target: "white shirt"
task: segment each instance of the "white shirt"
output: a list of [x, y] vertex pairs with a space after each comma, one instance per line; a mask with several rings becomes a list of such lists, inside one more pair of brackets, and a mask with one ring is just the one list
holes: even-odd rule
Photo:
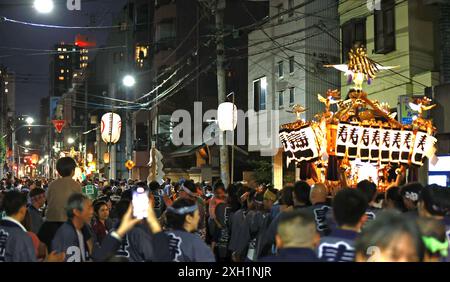
[[81, 254], [81, 261], [84, 262], [86, 261], [85, 254], [85, 245], [84, 238], [82, 232], [76, 229], [77, 237], [78, 235], [79, 246]]

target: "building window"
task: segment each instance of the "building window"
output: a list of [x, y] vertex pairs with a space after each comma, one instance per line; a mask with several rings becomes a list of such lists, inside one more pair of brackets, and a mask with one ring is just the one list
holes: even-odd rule
[[289, 58], [289, 70], [290, 74], [293, 74], [295, 70], [295, 56], [294, 58], [293, 56]]
[[174, 20], [173, 19], [169, 19], [161, 22], [157, 25], [156, 30], [155, 36], [156, 42], [175, 39], [176, 35], [176, 25]]
[[295, 12], [293, 8], [294, 8], [294, 0], [289, 0], [288, 3], [288, 7], [289, 11], [288, 16], [290, 17], [294, 16]]
[[294, 104], [295, 100], [295, 88], [293, 87], [289, 89], [289, 103], [290, 105]]
[[144, 61], [147, 59], [148, 55], [148, 50], [149, 50], [148, 46], [141, 46], [137, 45], [136, 47], [135, 54], [135, 59], [137, 66], [141, 68], [144, 67]]
[[280, 79], [284, 77], [284, 63], [285, 62], [281, 61], [279, 62], [278, 63], [278, 76]]
[[64, 69], [62, 69], [59, 71], [63, 74], [65, 72]]
[[284, 94], [284, 91], [279, 91], [278, 94], [278, 101], [280, 109], [282, 106], [283, 108], [284, 102], [284, 98], [283, 100], [284, 96], [283, 98]]
[[283, 15], [279, 15], [283, 12], [283, 5], [282, 3], [280, 4], [276, 7], [277, 11], [278, 19], [278, 23], [279, 23], [283, 22]]
[[149, 24], [149, 8], [148, 4], [143, 4], [138, 7], [136, 15], [136, 21], [135, 30], [138, 31], [145, 31]]
[[59, 55], [59, 59], [63, 60], [64, 59], [64, 55]]
[[360, 18], [358, 19], [353, 19], [343, 25], [341, 29], [342, 33], [342, 58], [344, 63], [348, 61], [348, 54], [351, 49], [356, 46], [366, 46], [366, 18]]
[[253, 81], [254, 103], [254, 109], [255, 111], [266, 110], [266, 106], [267, 86], [267, 80], [266, 76], [261, 78]]
[[381, 10], [375, 10], [374, 14], [375, 38], [375, 52], [381, 54], [385, 54], [391, 52], [395, 50], [395, 0], [383, 0], [381, 3]]

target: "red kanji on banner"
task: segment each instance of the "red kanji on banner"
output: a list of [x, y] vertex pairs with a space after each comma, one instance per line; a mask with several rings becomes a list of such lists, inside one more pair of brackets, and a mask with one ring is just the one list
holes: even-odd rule
[[52, 120], [52, 124], [53, 123], [55, 127], [57, 132], [60, 133], [61, 133], [63, 128], [64, 128], [65, 124], [65, 120]]

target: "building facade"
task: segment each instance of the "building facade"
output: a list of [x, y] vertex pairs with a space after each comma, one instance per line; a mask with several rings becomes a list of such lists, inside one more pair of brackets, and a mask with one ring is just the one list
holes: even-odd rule
[[292, 182], [298, 178], [298, 169], [293, 166], [286, 167], [282, 150], [278, 141], [278, 131], [279, 125], [295, 121], [295, 115], [288, 112], [296, 103], [307, 109], [300, 117], [308, 120], [323, 109], [317, 98], [318, 93], [324, 94], [328, 89], [340, 89], [340, 83], [339, 74], [328, 70], [323, 66], [339, 59], [339, 46], [333, 38], [339, 36], [338, 6], [336, 1], [271, 0], [270, 5], [270, 15], [266, 23], [256, 30], [249, 34], [248, 57], [248, 109], [256, 112], [257, 119], [249, 120], [250, 135], [259, 137], [253, 139], [253, 143], [248, 146], [249, 151], [258, 152], [263, 156], [271, 157], [273, 166], [273, 183], [276, 188], [281, 189], [285, 182]]

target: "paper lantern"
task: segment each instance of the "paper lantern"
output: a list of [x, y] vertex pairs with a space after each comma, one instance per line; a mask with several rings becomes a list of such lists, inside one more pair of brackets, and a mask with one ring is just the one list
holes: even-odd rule
[[391, 130], [387, 129], [383, 129], [381, 132], [380, 147], [380, 157], [381, 163], [388, 163], [390, 159], [390, 154], [391, 134]]
[[361, 139], [359, 143], [358, 149], [358, 153], [360, 160], [365, 161], [369, 160], [369, 148], [371, 140], [370, 141], [371, 134], [370, 136], [371, 131], [370, 127], [365, 126], [360, 128], [361, 135], [360, 137]]
[[39, 160], [39, 156], [36, 154], [32, 154], [31, 159], [31, 163], [33, 164], [37, 164]]
[[348, 157], [351, 161], [352, 160], [356, 159], [358, 155], [358, 149], [360, 138], [361, 132], [361, 128], [358, 126], [350, 126], [349, 129], [349, 136], [347, 142], [347, 149]]
[[425, 151], [427, 146], [427, 142], [429, 137], [427, 133], [422, 131], [418, 131], [415, 137], [414, 145], [413, 146], [413, 150], [411, 158], [411, 163], [421, 166], [423, 165], [423, 159], [425, 155]]
[[404, 164], [408, 164], [411, 151], [412, 151], [413, 146], [412, 142], [414, 141], [412, 139], [414, 135], [412, 131], [410, 130], [403, 130], [402, 133], [401, 138], [400, 155], [399, 162]]
[[128, 160], [127, 162], [126, 160], [125, 166], [128, 170], [132, 170], [135, 166], [135, 164], [132, 160]]
[[93, 160], [93, 154], [92, 153], [88, 153], [87, 156], [87, 162], [92, 162]]
[[371, 128], [371, 139], [369, 147], [369, 159], [373, 162], [378, 162], [380, 159], [380, 152], [381, 140], [382, 130], [378, 128]]
[[221, 103], [218, 108], [217, 119], [218, 117], [218, 124], [221, 131], [232, 131], [236, 128], [237, 122], [237, 108], [235, 104], [228, 102], [224, 102], [226, 103]]
[[299, 162], [306, 161], [310, 161], [319, 157], [319, 148], [313, 130], [310, 126], [306, 126], [298, 129], [281, 129], [279, 135], [280, 139], [286, 153], [286, 158], [287, 165], [288, 167], [291, 161]]
[[114, 113], [107, 113], [102, 116], [101, 123], [101, 132], [102, 140], [106, 143], [116, 143], [119, 141], [121, 132], [121, 119], [119, 115]]
[[347, 150], [347, 146], [346, 145], [348, 140], [349, 132], [349, 126], [351, 126], [347, 123], [339, 123], [337, 128], [336, 145], [336, 156], [341, 158], [345, 156]]
[[401, 144], [402, 132], [399, 130], [391, 130], [390, 139], [390, 157], [389, 161], [392, 163], [399, 163], [400, 157]]
[[110, 160], [110, 154], [107, 152], [105, 152], [103, 156], [103, 161], [105, 164], [109, 164]]

